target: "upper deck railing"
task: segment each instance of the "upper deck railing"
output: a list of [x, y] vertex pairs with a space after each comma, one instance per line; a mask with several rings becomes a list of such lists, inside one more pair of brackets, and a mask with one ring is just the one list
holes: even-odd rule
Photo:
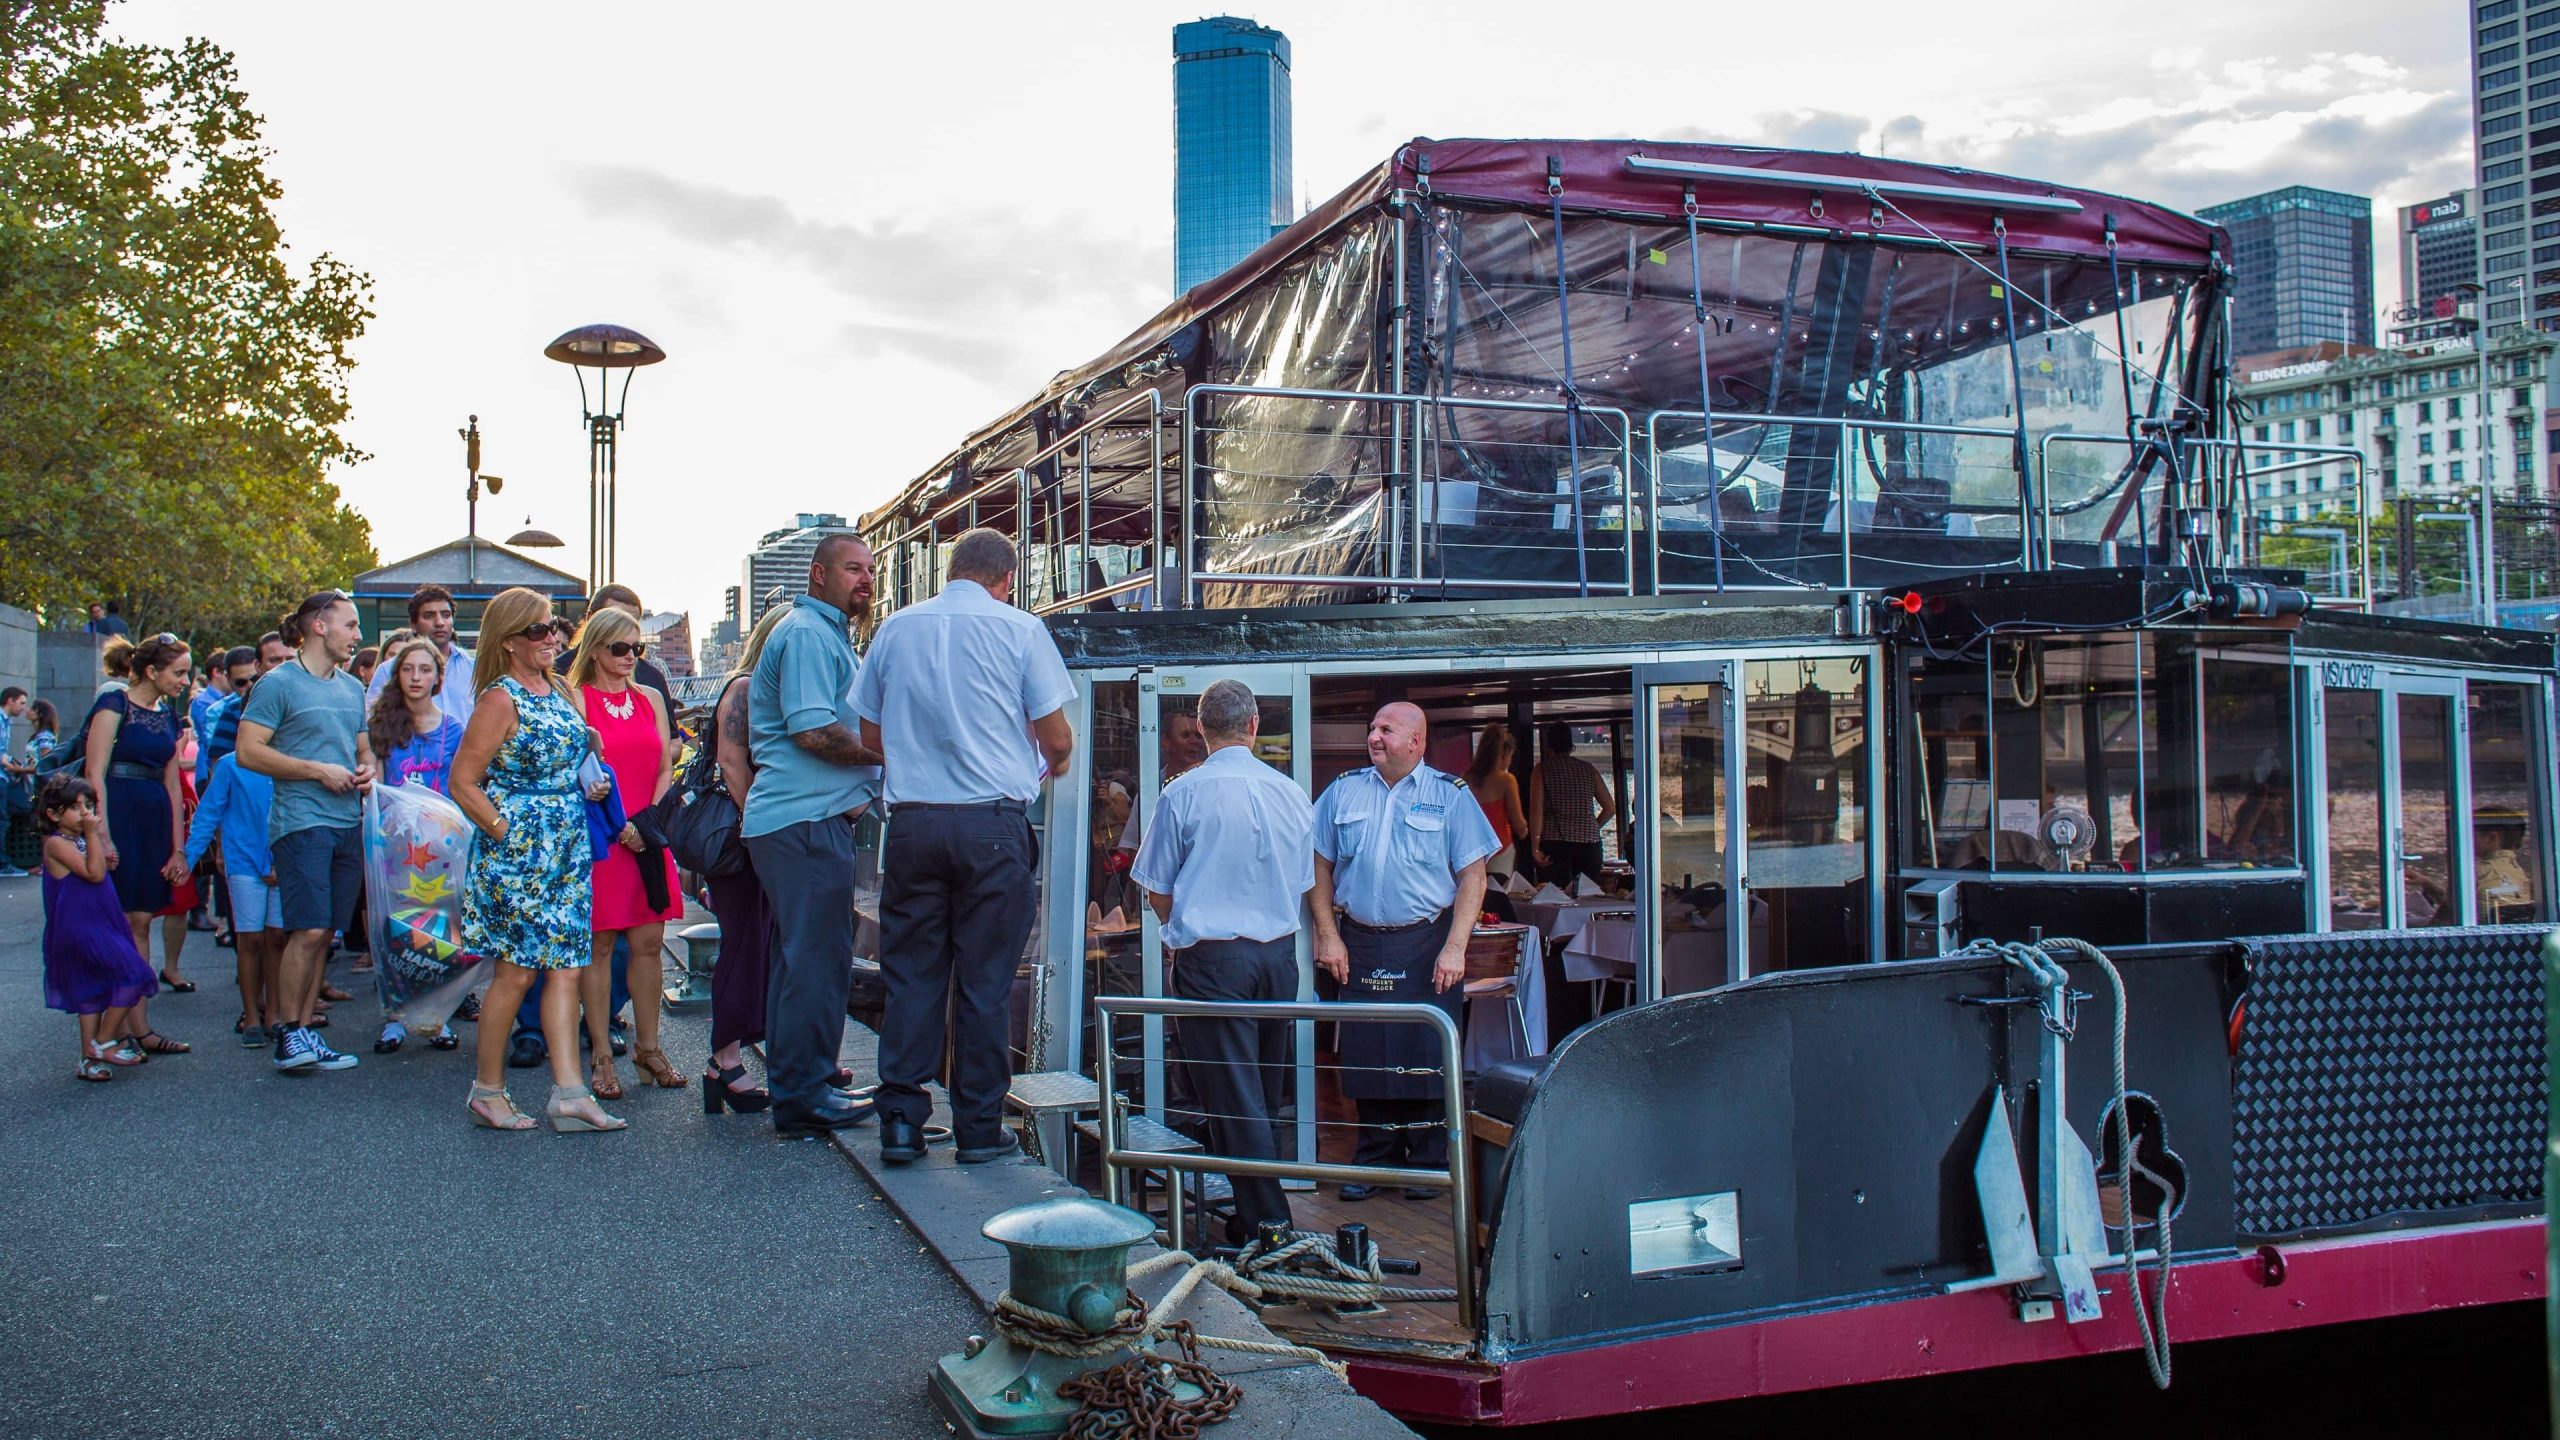
[[[893, 531], [875, 532], [881, 614], [939, 591], [947, 542], [976, 524], [1012, 533], [1023, 557], [1017, 599], [1036, 612], [1294, 603], [1311, 591], [1358, 599], [1537, 597], [1875, 589], [1966, 573], [2182, 563], [2297, 569], [2327, 602], [2361, 606], [2372, 598], [2371, 521], [2364, 456], [2349, 447], [2052, 431], [2039, 437], [2021, 465], [2016, 428], [1664, 408], [1636, 416], [1616, 408], [1494, 398], [1212, 384], [1190, 387], [1176, 413], [1157, 390], [1139, 390], [1032, 453], [1022, 464], [970, 486]], [[2319, 475], [2295, 504], [2256, 492]]]

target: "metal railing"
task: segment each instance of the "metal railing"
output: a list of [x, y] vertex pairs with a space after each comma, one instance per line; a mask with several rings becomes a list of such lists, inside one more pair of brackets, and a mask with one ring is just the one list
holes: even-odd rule
[[[1627, 412], [1610, 407], [1411, 394], [1234, 385], [1199, 385], [1187, 391], [1183, 412], [1184, 484], [1179, 513], [1185, 603], [1198, 605], [1202, 586], [1216, 584], [1375, 589], [1407, 594], [1448, 588], [1533, 593], [1638, 593], [1635, 541], [1639, 520], [1633, 484], [1633, 426]], [[1375, 492], [1335, 508], [1342, 513], [1373, 502], [1379, 509], [1376, 573], [1201, 566], [1200, 543], [1221, 538], [1202, 524], [1220, 508], [1240, 502], [1204, 500], [1206, 480], [1225, 469], [1203, 457], [1203, 436], [1290, 433], [1352, 446], [1375, 445], [1385, 452]], [[1565, 580], [1449, 572], [1449, 531], [1460, 499], [1485, 493], [1481, 477], [1445, 474], [1441, 459], [1450, 446], [1477, 450], [1504, 446], [1556, 452], [1558, 490], [1519, 495], [1524, 513], [1536, 508], [1581, 509], [1580, 525], [1559, 514], [1559, 524], [1521, 531], [1524, 536], [1570, 527], [1579, 579]], [[1373, 409], [1380, 427], [1294, 432], [1218, 424], [1202, 415], [1204, 400], [1278, 400]], [[1457, 413], [1543, 417], [1591, 430], [1578, 444], [1569, 440], [1468, 440], [1456, 433]], [[1591, 557], [1615, 552], [1622, 569], [1616, 581], [1588, 577]], [[1598, 551], [1591, 546], [1591, 531], [1607, 528], [1607, 508], [1615, 502], [1619, 543]], [[1608, 465], [1615, 468], [1615, 484], [1594, 488], [1584, 477]], [[1270, 477], [1311, 483], [1319, 477], [1311, 473]]]
[[[1478, 1305], [1468, 1178], [1461, 1044], [1458, 1028], [1439, 1007], [1423, 1004], [1324, 1002], [1216, 1002], [1156, 997], [1097, 996], [1099, 1108], [1102, 1171], [1107, 1199], [1124, 1204], [1121, 1171], [1134, 1170], [1253, 1176], [1341, 1183], [1445, 1187], [1451, 1203], [1451, 1237], [1459, 1322], [1467, 1327], [1477, 1323]], [[1445, 1170], [1177, 1153], [1122, 1148], [1122, 1118], [1128, 1107], [1115, 1089], [1111, 1021], [1119, 1015], [1402, 1024], [1427, 1027], [1436, 1033], [1442, 1052], [1449, 1163]], [[1178, 1183], [1169, 1186], [1167, 1241], [1170, 1249], [1186, 1249], [1184, 1201]]]
[[[2018, 524], [2017, 569], [2030, 562], [2026, 480], [2015, 464], [2016, 431], [2010, 429], [1868, 419], [1716, 412], [1712, 420], [1717, 432], [1785, 428], [1789, 438], [1774, 460], [1781, 468], [1799, 448], [1801, 431], [1834, 431], [1825, 511], [1809, 524], [1787, 525], [1784, 519], [1736, 521], [1723, 512], [1724, 493], [1731, 486], [1768, 480], [1765, 441], [1728, 474], [1710, 435], [1702, 436], [1709, 478], [1704, 532], [1715, 545], [1721, 580], [1705, 582], [1666, 582], [1662, 577], [1662, 538], [1667, 532], [1661, 510], [1665, 422], [1706, 428], [1705, 412], [1666, 409], [1648, 413], [1645, 503], [1648, 560], [1657, 593], [1687, 593], [1722, 589], [1791, 588], [1828, 585], [1831, 579], [1788, 573], [1784, 567], [1812, 558], [1806, 537], [1821, 536], [1826, 551], [1836, 531], [1840, 587], [1855, 587], [1859, 536], [1898, 532], [1981, 540], [2006, 538], [1980, 522], [1995, 517]], [[1998, 446], [2003, 458], [1992, 469], [2009, 477], [2013, 493], [1993, 502], [1965, 498], [1959, 476], [1945, 474], [1965, 464], [1952, 457], [1929, 466], [1908, 459], [1886, 462], [1919, 479], [1934, 469], [1947, 485], [1945, 497], [1886, 491], [1868, 447], [1876, 440], [1908, 447], [1934, 437], [1951, 442], [1974, 440]], [[1759, 535], [1786, 540], [1794, 554], [1774, 557], [1752, 556], [1738, 538]], [[1887, 501], [1934, 514], [1934, 529], [1888, 523]], [[2007, 564], [1957, 566], [1871, 556], [1872, 563], [1976, 572]], [[1956, 529], [1959, 516], [1972, 531]]]
[[[2301, 569], [2330, 581], [2306, 586], [2323, 600], [2357, 608], [2369, 603], [2373, 592], [2371, 514], [2366, 455], [2357, 448], [2319, 443], [2196, 438], [2145, 442], [2139, 447], [2161, 457], [2155, 465], [2139, 467], [2135, 444], [2122, 435], [2054, 431], [2038, 440], [2038, 460], [2046, 503], [2038, 521], [2050, 556], [2056, 518], [2091, 512], [2102, 503], [2116, 506], [2098, 543], [2129, 540], [2144, 549], [2175, 550], [2175, 541], [2160, 535], [2171, 484], [2184, 486], [2183, 505], [2209, 508], [2220, 520], [2221, 563]], [[2346, 483], [2286, 498], [2322, 507], [2300, 522], [2269, 518], [2281, 501], [2248, 493], [2253, 481], [2325, 470], [2335, 464], [2346, 468]], [[2123, 460], [2099, 471], [2112, 481], [2081, 495], [2056, 496], [2055, 451], [2073, 448], [2123, 452]], [[2269, 555], [2269, 542], [2306, 541], [2310, 555]], [[2299, 457], [2259, 465], [2253, 457], [2280, 455]], [[2299, 562], [2333, 556], [2339, 562], [2327, 567]]]
[[[1030, 608], [1041, 614], [1144, 588], [1149, 577], [1129, 577], [1091, 589], [1083, 588], [1083, 572], [1093, 553], [1091, 442], [1104, 431], [1146, 429], [1149, 457], [1146, 496], [1150, 512], [1150, 565], [1161, 566], [1165, 552], [1164, 513], [1164, 403], [1160, 392], [1150, 387], [1123, 398], [1025, 458], [1022, 463], [946, 501], [880, 543], [896, 552], [892, 565], [891, 609], [901, 602], [893, 597], [923, 586], [907, 572], [910, 547], [923, 543], [927, 554], [925, 581], [938, 577], [939, 567], [931, 558], [937, 536], [948, 521], [964, 517], [964, 529], [986, 522], [982, 504], [1010, 487], [1022, 600], [1031, 601], [1035, 559], [1043, 559], [1050, 595]], [[1061, 497], [1050, 502], [1051, 538], [1044, 544], [1033, 539], [1033, 469], [1075, 450], [1076, 476], [1072, 501], [1063, 497], [1068, 485], [1061, 479]], [[1064, 516], [1072, 508], [1077, 520], [1073, 567], [1067, 565]], [[1067, 574], [1074, 578], [1070, 587], [1056, 583]], [[1143, 422], [1125, 418], [1143, 412]]]

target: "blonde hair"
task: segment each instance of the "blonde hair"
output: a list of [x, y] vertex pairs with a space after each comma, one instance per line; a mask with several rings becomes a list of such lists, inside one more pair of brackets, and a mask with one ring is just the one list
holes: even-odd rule
[[524, 587], [512, 587], [491, 598], [482, 613], [473, 673], [474, 698], [496, 684], [509, 668], [507, 642], [539, 621], [551, 608], [549, 600], [537, 592]]
[[626, 612], [612, 608], [598, 608], [586, 616], [574, 640], [575, 652], [565, 679], [573, 689], [593, 684], [598, 677], [601, 654], [605, 647], [618, 641], [638, 642], [643, 639], [638, 621]]
[[790, 613], [794, 606], [786, 602], [771, 606], [753, 628], [743, 652], [737, 673], [752, 674], [771, 633], [782, 619]]

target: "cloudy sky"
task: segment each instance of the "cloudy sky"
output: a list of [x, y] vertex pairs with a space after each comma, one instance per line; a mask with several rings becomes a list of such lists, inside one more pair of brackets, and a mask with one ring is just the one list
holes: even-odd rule
[[[656, 608], [690, 608], [705, 632], [747, 546], [801, 510], [859, 514], [1054, 372], [1102, 350], [1170, 298], [1170, 26], [1205, 9], [1107, 1], [952, 6], [448, 3], [429, 7], [127, 0], [114, 23], [136, 39], [206, 35], [236, 52], [246, 90], [267, 119], [288, 242], [301, 256], [331, 251], [374, 276], [378, 317], [357, 350], [352, 438], [375, 458], [339, 477], [389, 559], [458, 537], [464, 524], [459, 426], [479, 414], [487, 469], [509, 480], [483, 527], [503, 537], [528, 519], [570, 539], [563, 568], [582, 569], [586, 453], [572, 377], [538, 353], [561, 330], [600, 319], [640, 328], [671, 354], [633, 385], [623, 461], [622, 575]], [[1299, 189], [1322, 199], [1413, 135], [1570, 135], [1771, 142], [1950, 161], [2195, 207], [2298, 181], [2374, 197], [2383, 298], [2396, 297], [2390, 209], [2468, 183], [2468, 65], [2462, 0], [2155, 0], [2144, 7], [2046, 4], [1593, 7], [1491, 0], [1294, 0], [1246, 12], [1292, 37]]]

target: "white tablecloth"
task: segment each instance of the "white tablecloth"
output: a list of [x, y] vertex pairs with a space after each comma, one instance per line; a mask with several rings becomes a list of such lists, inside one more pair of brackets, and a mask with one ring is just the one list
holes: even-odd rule
[[[1520, 1058], [1518, 1037], [1512, 1028], [1507, 1001], [1497, 997], [1467, 1002], [1463, 1040], [1464, 1063], [1469, 1072], [1481, 1071], [1497, 1061]], [[1529, 1045], [1528, 1055], [1546, 1054], [1546, 1011], [1537, 930], [1520, 932], [1527, 953], [1519, 973], [1521, 1006]]]
[[1628, 911], [1634, 906], [1632, 900], [1616, 897], [1596, 897], [1559, 903], [1515, 900], [1514, 908], [1521, 922], [1531, 925], [1551, 940], [1569, 939], [1579, 934], [1594, 915], [1607, 911]]

